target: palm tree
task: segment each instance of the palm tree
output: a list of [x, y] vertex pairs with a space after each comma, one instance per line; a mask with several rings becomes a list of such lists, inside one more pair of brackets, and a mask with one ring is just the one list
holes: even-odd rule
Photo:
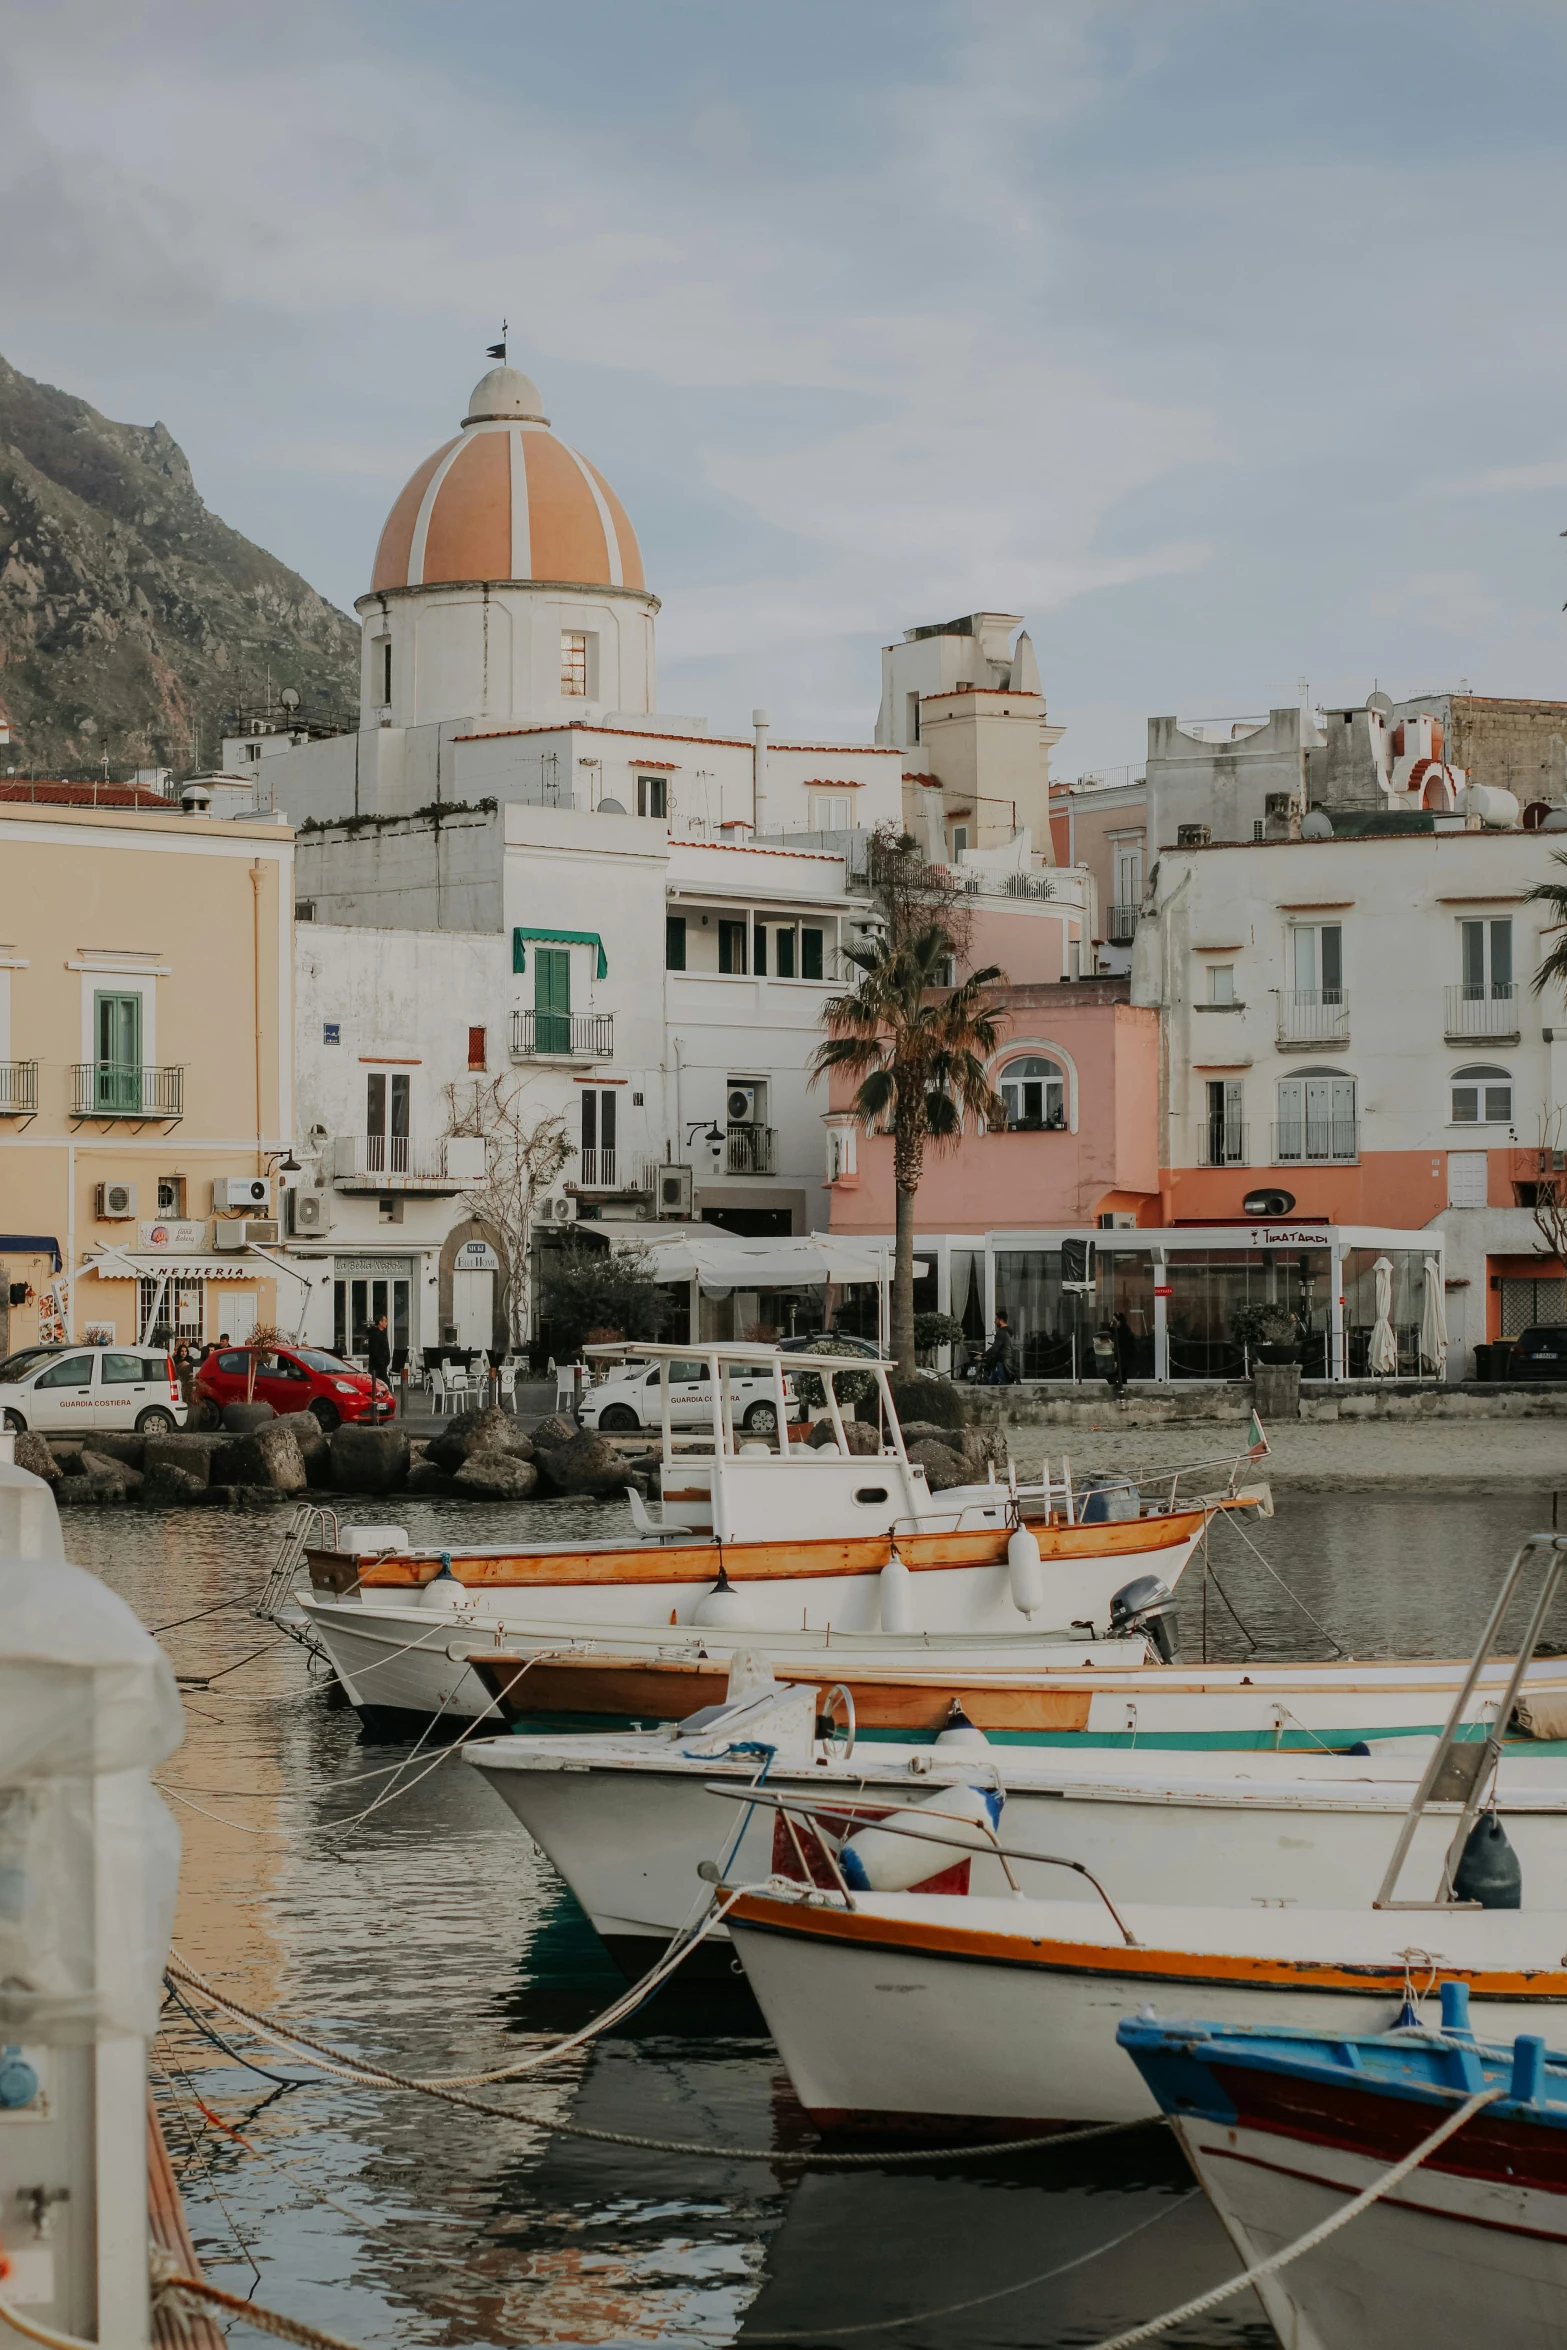
[[[1567, 884], [1543, 882], [1534, 886], [1527, 894], [1529, 900], [1545, 902], [1551, 908], [1553, 916], [1552, 928], [1558, 933], [1556, 942], [1542, 959], [1534, 974], [1533, 989], [1539, 995], [1553, 980], [1567, 988]], [[1555, 851], [1552, 862], [1567, 867], [1567, 854]]]
[[861, 1125], [892, 1132], [896, 1211], [891, 1343], [901, 1376], [915, 1375], [913, 1282], [915, 1206], [927, 1145], [951, 1146], [960, 1136], [964, 1115], [1004, 1123], [1007, 1109], [989, 1082], [987, 1064], [998, 1048], [1003, 1007], [984, 991], [1005, 976], [996, 965], [974, 971], [959, 987], [944, 989], [943, 973], [954, 952], [949, 928], [937, 921], [925, 921], [898, 937], [895, 932], [845, 951], [845, 960], [863, 975], [857, 991], [828, 999], [821, 1015], [829, 1036], [813, 1056], [812, 1079], [838, 1071], [859, 1079], [852, 1106]]

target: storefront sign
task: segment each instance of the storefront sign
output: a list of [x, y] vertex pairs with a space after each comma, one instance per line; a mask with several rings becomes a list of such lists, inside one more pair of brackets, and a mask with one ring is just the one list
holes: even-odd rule
[[361, 1257], [338, 1254], [333, 1267], [338, 1280], [392, 1279], [409, 1280], [415, 1269], [415, 1260], [411, 1258]]
[[1285, 1246], [1296, 1245], [1321, 1245], [1326, 1237], [1326, 1222], [1322, 1224], [1302, 1227], [1270, 1224], [1251, 1226], [1249, 1235], [1253, 1245]]
[[1173, 1294], [1173, 1287], [1156, 1285], [1153, 1290], [1153, 1297], [1169, 1299]]
[[454, 1258], [454, 1269], [462, 1271], [500, 1271], [499, 1260], [493, 1246], [482, 1240], [470, 1240], [461, 1244]]
[[206, 1238], [204, 1222], [161, 1220], [153, 1223], [144, 1223], [139, 1226], [140, 1245], [148, 1249], [194, 1251], [201, 1248]]

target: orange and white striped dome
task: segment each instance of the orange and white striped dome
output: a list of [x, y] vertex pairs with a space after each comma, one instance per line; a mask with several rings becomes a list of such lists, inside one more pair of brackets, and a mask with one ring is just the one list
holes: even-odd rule
[[544, 582], [646, 590], [640, 551], [624, 508], [598, 470], [550, 431], [535, 384], [520, 371], [504, 365], [493, 368], [475, 388], [459, 435], [424, 461], [400, 493], [380, 535], [371, 591], [474, 581]]

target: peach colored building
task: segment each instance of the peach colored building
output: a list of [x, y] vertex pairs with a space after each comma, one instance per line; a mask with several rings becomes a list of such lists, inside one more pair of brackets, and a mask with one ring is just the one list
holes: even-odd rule
[[276, 1165], [289, 1146], [292, 1111], [293, 833], [280, 822], [219, 822], [180, 810], [0, 802], [0, 1339], [12, 1350], [41, 1337], [143, 1339], [158, 1325], [195, 1340], [297, 1315], [296, 1281], [265, 1252], [278, 1238]]

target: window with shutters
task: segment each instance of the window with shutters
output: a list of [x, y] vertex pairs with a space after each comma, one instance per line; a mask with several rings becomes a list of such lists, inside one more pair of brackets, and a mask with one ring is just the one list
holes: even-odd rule
[[569, 949], [541, 946], [534, 949], [535, 1047], [540, 1053], [567, 1053], [570, 1048], [571, 976]]
[[685, 916], [667, 915], [666, 920], [666, 969], [684, 971], [687, 967], [687, 925]]
[[747, 923], [743, 920], [720, 919], [718, 926], [719, 972], [734, 975], [744, 974], [747, 969]]
[[487, 1065], [487, 1029], [482, 1026], [470, 1026], [468, 1030], [468, 1068], [472, 1071], [483, 1071]]
[[1352, 1076], [1330, 1070], [1308, 1070], [1278, 1083], [1274, 1160], [1276, 1164], [1349, 1162], [1358, 1156], [1356, 1082]]

